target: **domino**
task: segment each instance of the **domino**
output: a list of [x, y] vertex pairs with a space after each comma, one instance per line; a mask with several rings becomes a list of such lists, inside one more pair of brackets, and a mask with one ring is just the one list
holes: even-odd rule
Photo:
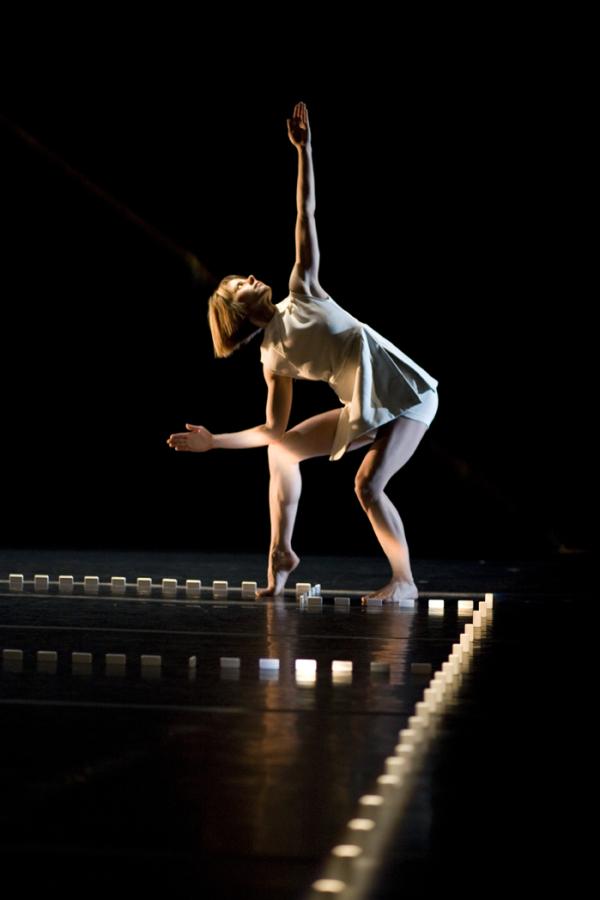
[[259, 663], [259, 669], [266, 670], [279, 670], [280, 666], [280, 660], [275, 658], [260, 658]]
[[378, 661], [372, 661], [370, 664], [370, 671], [373, 673], [385, 673], [389, 672], [390, 668], [390, 664], [386, 662]]
[[23, 574], [16, 574], [12, 573], [14, 574], [9, 574], [9, 591], [13, 591], [18, 592], [23, 591], [24, 579]]
[[410, 669], [411, 673], [416, 674], [430, 674], [432, 671], [432, 667], [431, 663], [424, 662], [412, 662]]
[[57, 651], [41, 651], [37, 651], [37, 658], [38, 662], [50, 662], [57, 663]]
[[162, 592], [164, 596], [175, 596], [177, 591], [178, 584], [177, 579], [167, 578], [162, 578]]
[[220, 594], [228, 594], [228, 580], [213, 580], [212, 585], [213, 595]]
[[73, 651], [71, 654], [72, 664], [75, 665], [91, 665], [92, 661], [92, 654], [89, 652], [77, 652]]
[[160, 667], [162, 663], [161, 655], [153, 655], [141, 654], [141, 665], [144, 666]]
[[201, 581], [193, 579], [187, 579], [185, 585], [186, 590], [186, 594], [189, 596], [199, 597], [201, 593]]
[[59, 592], [64, 593], [72, 593], [74, 588], [74, 579], [72, 575], [60, 575], [58, 580], [58, 584]]
[[311, 589], [311, 582], [297, 582], [295, 588], [296, 596], [298, 597], [303, 593], [309, 594]]
[[353, 669], [353, 665], [352, 661], [338, 660], [332, 660], [331, 667], [332, 673], [337, 674], [341, 674], [352, 673]]
[[99, 576], [84, 576], [84, 593], [98, 593], [99, 587]]
[[110, 653], [106, 652], [105, 655], [105, 662], [107, 666], [124, 666], [126, 663], [126, 654], [114, 653]]
[[49, 588], [49, 575], [37, 574], [34, 577], [34, 591], [39, 592], [48, 592]]
[[241, 593], [243, 597], [245, 595], [254, 597], [256, 595], [257, 587], [257, 581], [241, 581]]
[[126, 578], [119, 576], [111, 576], [111, 592], [114, 594], [125, 594], [126, 590]]
[[239, 657], [220, 657], [220, 666], [224, 668], [240, 668], [241, 661]]
[[138, 595], [151, 595], [152, 585], [152, 579], [147, 577], [138, 577], [136, 581], [136, 586]]
[[23, 662], [23, 649], [10, 649], [6, 648], [8, 649], [3, 649], [3, 659], [6, 661], [16, 661]]

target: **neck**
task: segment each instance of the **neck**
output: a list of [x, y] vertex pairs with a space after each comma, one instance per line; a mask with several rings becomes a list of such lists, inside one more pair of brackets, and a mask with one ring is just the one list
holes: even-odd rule
[[270, 308], [268, 309], [261, 310], [248, 317], [251, 323], [259, 327], [265, 327], [275, 314], [275, 308]]

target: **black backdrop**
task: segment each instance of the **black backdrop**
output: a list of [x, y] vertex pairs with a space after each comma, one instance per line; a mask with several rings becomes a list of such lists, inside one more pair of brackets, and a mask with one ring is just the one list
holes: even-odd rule
[[[584, 33], [553, 23], [508, 23], [506, 29], [452, 30], [391, 31], [389, 22], [341, 22], [338, 34], [302, 25], [279, 28], [268, 38], [257, 24], [201, 34], [181, 23], [154, 24], [151, 41], [114, 31], [82, 33], [46, 55], [30, 42], [12, 71], [0, 110], [2, 143], [4, 480], [3, 546], [171, 547], [267, 552], [269, 537], [267, 449], [182, 454], [167, 448], [166, 437], [191, 422], [224, 433], [264, 422], [265, 386], [259, 362], [259, 338], [227, 360], [213, 359], [204, 291], [159, 235], [194, 253], [215, 276], [251, 273], [274, 287], [274, 302], [284, 298], [293, 261], [297, 153], [288, 141], [285, 121], [298, 99], [307, 102], [312, 130], [322, 285], [338, 303], [388, 337], [439, 380], [440, 411], [415, 455], [387, 487], [402, 516], [413, 556], [452, 557], [537, 556], [590, 546], [589, 476], [595, 393], [591, 389], [587, 198], [585, 89], [588, 65]], [[302, 463], [303, 491], [294, 546], [301, 553], [382, 553], [352, 488], [364, 448], [332, 462], [323, 457]], [[290, 427], [308, 416], [340, 405], [329, 386], [297, 381]], [[127, 209], [157, 230], [155, 236], [123, 212]]]

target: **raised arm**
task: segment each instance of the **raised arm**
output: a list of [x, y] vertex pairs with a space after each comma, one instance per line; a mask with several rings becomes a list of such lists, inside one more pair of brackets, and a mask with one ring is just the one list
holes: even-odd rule
[[311, 136], [306, 104], [299, 102], [295, 107], [293, 117], [287, 120], [289, 139], [298, 151], [298, 174], [296, 198], [297, 202], [297, 216], [295, 230], [296, 257], [289, 283], [289, 290], [308, 291], [318, 296], [324, 293], [320, 287], [318, 276], [320, 257], [315, 217], [316, 204]]

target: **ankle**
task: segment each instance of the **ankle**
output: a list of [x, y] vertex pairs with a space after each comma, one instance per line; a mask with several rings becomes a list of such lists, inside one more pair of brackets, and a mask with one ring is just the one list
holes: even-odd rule
[[291, 546], [291, 545], [272, 544], [270, 548], [270, 555], [277, 554], [290, 554], [293, 552]]

